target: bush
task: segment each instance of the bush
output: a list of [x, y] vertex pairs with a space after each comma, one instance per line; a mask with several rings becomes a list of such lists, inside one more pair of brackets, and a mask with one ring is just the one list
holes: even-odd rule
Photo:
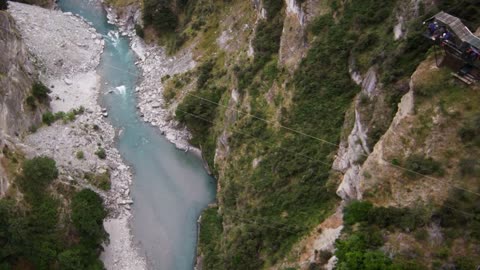
[[139, 24], [135, 24], [135, 29], [136, 35], [143, 39], [144, 39], [144, 30]]
[[36, 98], [41, 102], [43, 102], [47, 100], [48, 98], [48, 94], [52, 91], [45, 86], [45, 85], [40, 82], [36, 81], [32, 86], [32, 95]]
[[95, 152], [95, 156], [96, 155], [101, 159], [106, 159], [106, 154], [105, 149], [101, 148], [100, 148]]
[[55, 122], [55, 117], [51, 112], [47, 112], [42, 115], [42, 122], [50, 126], [51, 124]]
[[373, 204], [367, 201], [353, 201], [345, 207], [344, 212], [344, 220], [345, 224], [351, 225], [356, 223], [359, 222], [367, 221], [368, 219], [369, 213], [372, 208], [373, 208]]
[[463, 126], [459, 131], [459, 135], [463, 143], [470, 143], [472, 142], [477, 145], [480, 145], [480, 114], [476, 114], [473, 118], [466, 122]]
[[76, 158], [82, 160], [80, 159], [84, 159], [84, 152], [83, 151], [80, 151], [76, 152]]
[[35, 98], [31, 95], [26, 98], [26, 103], [32, 110], [36, 108], [36, 105]]
[[64, 122], [72, 122], [76, 119], [76, 115], [75, 111], [72, 110], [65, 114], [64, 118]]
[[20, 184], [22, 191], [26, 193], [29, 196], [37, 197], [42, 194], [44, 189], [55, 179], [58, 177], [58, 172], [55, 161], [49, 157], [41, 156], [29, 160], [25, 160], [22, 167], [23, 170], [20, 179]]
[[413, 178], [423, 175], [442, 174], [444, 170], [441, 168], [441, 164], [430, 157], [427, 158], [421, 155], [412, 155], [407, 158], [405, 162], [405, 167], [411, 171], [406, 173]]
[[178, 25], [178, 21], [177, 17], [170, 7], [170, 1], [162, 0], [144, 0], [143, 18], [146, 25], [152, 25], [158, 33], [167, 32], [173, 32]]
[[71, 205], [72, 211], [72, 219], [73, 223], [79, 232], [83, 242], [91, 247], [98, 247], [103, 241], [107, 239], [108, 235], [104, 229], [103, 224], [103, 219], [106, 217], [107, 213], [104, 208], [102, 198], [95, 192], [89, 189], [84, 189], [73, 196]]

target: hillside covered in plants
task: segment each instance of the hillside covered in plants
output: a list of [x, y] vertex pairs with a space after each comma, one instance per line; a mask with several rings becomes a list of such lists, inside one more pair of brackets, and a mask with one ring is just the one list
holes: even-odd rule
[[[422, 35], [427, 29], [423, 22], [441, 10], [458, 17], [473, 32], [480, 33], [480, 7], [477, 0], [390, 0], [107, 0], [122, 22], [131, 27], [147, 46], [159, 48], [172, 60], [153, 64], [172, 71], [162, 76], [146, 76], [156, 93], [145, 93], [150, 101], [139, 104], [165, 110], [178, 129], [189, 134], [189, 143], [200, 150], [207, 166], [217, 182], [217, 199], [200, 217], [196, 269], [349, 269], [476, 269], [480, 264], [480, 88], [478, 84], [468, 85], [452, 76], [453, 69], [444, 60], [444, 52]], [[39, 83], [33, 65], [27, 61], [27, 51], [21, 43], [20, 35], [0, 31], [0, 40], [8, 49], [0, 52], [0, 72], [1, 152], [0, 213], [0, 269], [104, 269], [99, 257], [104, 241], [109, 239], [102, 224], [107, 214], [100, 194], [130, 210], [129, 192], [118, 184], [110, 186], [110, 173], [127, 170], [117, 153], [110, 150], [116, 132], [76, 108], [69, 112], [49, 112], [48, 88]], [[82, 136], [91, 136], [84, 149], [59, 156], [68, 157], [60, 167], [82, 164], [86, 157], [99, 162], [94, 171], [72, 176], [59, 170], [56, 161], [45, 156], [27, 158], [18, 140], [36, 132], [38, 127], [54, 127], [67, 132], [60, 119]], [[15, 33], [13, 19], [6, 13], [6, 1], [0, 1], [0, 23]], [[91, 45], [80, 44], [84, 50], [91, 51], [103, 41], [101, 35], [84, 32]], [[111, 188], [122, 191], [125, 197], [113, 198], [106, 196]], [[51, 1], [20, 1], [51, 7]], [[107, 117], [101, 108], [94, 108], [101, 117]], [[73, 82], [59, 76], [63, 86]]]
[[134, 7], [143, 13], [135, 21], [136, 33], [148, 43], [163, 46], [172, 57], [191, 53], [196, 65], [194, 69], [158, 79], [165, 102], [173, 117], [188, 128], [192, 136], [190, 142], [200, 149], [217, 182], [217, 203], [202, 214], [198, 251], [197, 266], [206, 269], [472, 269], [480, 264], [479, 213], [479, 154], [480, 114], [478, 86], [467, 86], [452, 77], [448, 66], [436, 67], [432, 42], [422, 36], [426, 29], [422, 22], [442, 10], [460, 18], [474, 33], [480, 25], [480, 8], [475, 0], [442, 1], [260, 0], [245, 1], [173, 0], [109, 1], [122, 16], [129, 17], [128, 9]]

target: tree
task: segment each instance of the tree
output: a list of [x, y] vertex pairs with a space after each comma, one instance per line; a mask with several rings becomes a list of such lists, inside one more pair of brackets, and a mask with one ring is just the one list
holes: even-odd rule
[[83, 262], [83, 259], [79, 250], [77, 249], [69, 249], [59, 254], [58, 259], [61, 269], [69, 270], [84, 269], [85, 269], [85, 266]]
[[55, 161], [49, 157], [41, 156], [28, 160], [24, 161], [23, 166], [23, 176], [21, 179], [21, 186], [23, 190], [31, 195], [35, 194], [40, 195], [46, 187], [49, 184], [58, 177], [58, 172]]
[[[35, 82], [32, 86], [32, 95], [40, 101], [44, 101], [48, 99], [48, 94], [52, 91], [45, 86], [45, 85], [40, 82]], [[0, 1], [4, 1], [2, 0], [0, 0]]]
[[157, 32], [171, 32], [175, 30], [178, 24], [178, 20], [177, 17], [171, 8], [171, 4], [169, 0], [144, 0], [144, 14], [143, 18], [146, 25], [152, 25]]
[[107, 214], [103, 206], [103, 199], [96, 193], [89, 189], [84, 189], [73, 196], [71, 207], [72, 209], [72, 219], [73, 223], [79, 232], [81, 237], [81, 242], [90, 247], [95, 248], [99, 246], [102, 242], [108, 238], [108, 235], [103, 226], [103, 220]]

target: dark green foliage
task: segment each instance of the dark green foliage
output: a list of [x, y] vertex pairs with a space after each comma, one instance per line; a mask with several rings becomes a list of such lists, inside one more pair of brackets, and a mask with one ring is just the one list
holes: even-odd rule
[[235, 72], [237, 76], [239, 89], [243, 91], [251, 85], [256, 74], [271, 60], [274, 55], [278, 53], [280, 46], [280, 42], [283, 26], [284, 15], [282, 11], [283, 7], [283, 1], [279, 0], [271, 0], [264, 2], [267, 13], [267, 19], [259, 22], [256, 29], [256, 34], [252, 42], [255, 57], [252, 65], [249, 65], [242, 68], [236, 67]]
[[252, 44], [255, 52], [255, 65], [260, 67], [256, 69], [258, 69], [262, 67], [269, 61], [273, 54], [278, 53], [280, 46], [280, 40], [282, 32], [283, 26], [283, 16], [276, 16], [270, 21], [262, 21], [258, 24], [255, 37]]
[[373, 207], [373, 206], [374, 205], [367, 201], [353, 201], [347, 205], [344, 210], [344, 222], [347, 224], [351, 225], [355, 223], [360, 222], [367, 221], [369, 217], [369, 213]]
[[468, 176], [473, 176], [480, 177], [480, 163], [478, 160], [474, 159], [461, 159], [459, 164], [460, 170], [460, 172], [463, 177]]
[[201, 245], [199, 246], [201, 254], [204, 254], [205, 258], [203, 262], [203, 267], [206, 269], [215, 269], [221, 266], [220, 263], [220, 256], [216, 252], [216, 245], [219, 245], [221, 240], [221, 234], [223, 229], [222, 224], [222, 219], [218, 212], [218, 208], [207, 208], [202, 214], [200, 228], [199, 242]]
[[46, 102], [44, 101], [48, 100], [48, 94], [52, 91], [45, 86], [45, 85], [38, 81], [32, 85], [32, 94], [37, 100], [41, 102]]
[[[22, 207], [18, 206], [16, 202], [5, 199], [0, 199], [0, 265], [1, 269], [23, 269], [21, 265], [27, 269], [104, 269], [102, 262], [98, 259], [100, 244], [107, 237], [103, 229], [102, 220], [106, 215], [100, 198], [96, 195], [83, 196], [85, 192], [81, 192], [73, 199], [75, 207], [72, 211], [72, 217], [81, 235], [80, 245], [72, 247], [71, 237], [76, 239], [77, 235], [66, 235], [69, 230], [64, 230], [72, 226], [68, 219], [61, 219], [60, 210], [62, 206], [59, 201], [49, 194], [48, 186], [58, 175], [58, 171], [53, 160], [45, 157], [37, 157], [30, 160], [26, 160], [22, 166], [23, 170], [18, 180], [21, 192], [26, 195]], [[62, 209], [63, 214], [71, 212], [67, 209]], [[97, 225], [90, 225], [92, 221]], [[29, 205], [25, 209], [25, 204]]]
[[376, 251], [383, 243], [383, 238], [378, 230], [371, 229], [362, 227], [356, 232], [352, 234], [346, 239], [337, 240], [336, 245], [337, 250], [336, 250], [335, 254], [338, 258], [337, 269], [346, 270], [358, 270], [375, 269], [384, 270], [388, 269], [387, 267], [391, 265], [391, 260], [380, 251]]
[[101, 197], [93, 191], [89, 189], [84, 189], [73, 196], [71, 207], [72, 209], [72, 219], [73, 223], [79, 232], [81, 237], [81, 243], [89, 247], [98, 247], [103, 241], [107, 239], [108, 235], [103, 227], [103, 220], [106, 216], [107, 213], [103, 207], [103, 201]]
[[144, 29], [139, 24], [135, 24], [135, 29], [136, 35], [143, 39], [145, 34], [144, 33]]
[[34, 110], [36, 107], [36, 103], [35, 98], [31, 95], [26, 98], [26, 103], [30, 108], [30, 109]]
[[344, 220], [345, 224], [350, 225], [361, 222], [367, 225], [380, 227], [381, 228], [400, 228], [406, 231], [410, 231], [422, 226], [427, 222], [428, 217], [421, 211], [417, 209], [389, 207], [374, 207], [369, 201], [353, 201], [346, 206], [344, 210]]
[[477, 216], [480, 216], [480, 205], [478, 202], [478, 196], [470, 192], [458, 189], [453, 189], [449, 197], [445, 202], [443, 207], [434, 215], [439, 218], [442, 226], [450, 229], [460, 231], [466, 239], [474, 238], [480, 241], [480, 221]]
[[215, 64], [216, 63], [212, 60], [210, 60], [203, 64], [199, 67], [199, 73], [197, 81], [197, 90], [199, 90], [203, 88], [205, 84], [212, 76], [212, 70]]
[[42, 115], [42, 122], [48, 125], [51, 125], [54, 121], [55, 123], [55, 117], [51, 112], [47, 112]]
[[463, 143], [468, 144], [472, 144], [476, 146], [480, 146], [480, 115], [476, 114], [468, 121], [467, 121], [459, 131], [459, 135]]
[[158, 33], [174, 32], [178, 24], [178, 20], [176, 15], [173, 11], [171, 7], [172, 6], [169, 0], [144, 0], [144, 7], [143, 18], [146, 25], [152, 25]]
[[30, 160], [26, 160], [23, 164], [23, 175], [20, 182], [22, 189], [29, 195], [36, 195], [46, 188], [52, 181], [58, 177], [58, 172], [55, 161], [48, 157], [40, 156], [42, 157], [36, 157]]
[[410, 155], [405, 162], [405, 166], [409, 171], [406, 173], [413, 178], [417, 178], [423, 175], [443, 174], [443, 169], [441, 168], [441, 164], [430, 157], [425, 157], [421, 155]]
[[327, 14], [322, 16], [317, 17], [309, 27], [311, 32], [315, 35], [319, 35], [330, 26], [334, 24], [331, 14]]
[[263, 5], [267, 13], [267, 20], [270, 20], [276, 17], [281, 11], [283, 7], [284, 3], [284, 1], [280, 0], [264, 0], [263, 3]]
[[6, 10], [8, 8], [8, 4], [6, 0], [0, 0], [0, 10]]
[[104, 148], [100, 148], [95, 152], [95, 156], [96, 155], [101, 159], [106, 159], [106, 153]]

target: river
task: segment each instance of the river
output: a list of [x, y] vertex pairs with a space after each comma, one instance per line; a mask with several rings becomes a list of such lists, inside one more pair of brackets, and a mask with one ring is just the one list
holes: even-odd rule
[[[100, 104], [108, 109], [110, 123], [116, 128], [122, 131], [117, 140], [117, 146], [125, 161], [133, 168], [134, 176], [131, 192], [134, 203], [132, 207], [133, 217], [131, 227], [135, 242], [146, 257], [150, 269], [173, 270], [193, 269], [197, 236], [196, 221], [201, 212], [215, 197], [215, 182], [206, 172], [200, 159], [192, 154], [178, 150], [160, 134], [158, 130], [143, 122], [136, 113], [136, 98], [134, 90], [140, 75], [135, 65], [135, 56], [129, 45], [129, 39], [118, 35], [117, 27], [107, 22], [106, 13], [97, 1], [79, 0], [59, 0], [58, 4], [62, 11], [77, 14], [89, 21], [105, 39], [105, 48], [97, 72], [101, 77], [102, 84]], [[114, 93], [108, 94], [112, 89]]]

